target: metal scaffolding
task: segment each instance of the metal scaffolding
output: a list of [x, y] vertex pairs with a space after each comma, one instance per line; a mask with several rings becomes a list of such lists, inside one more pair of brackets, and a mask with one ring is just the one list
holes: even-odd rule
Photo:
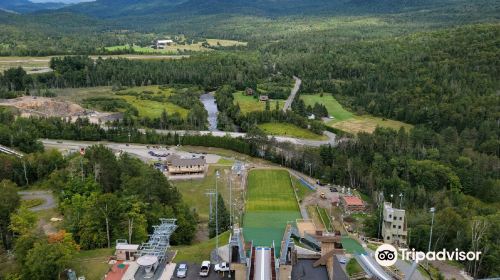
[[167, 251], [170, 246], [169, 241], [170, 241], [170, 237], [177, 227], [176, 223], [176, 219], [163, 219], [162, 217], [160, 225], [153, 226], [154, 230], [153, 234], [149, 238], [148, 242], [144, 243], [140, 246], [139, 252], [140, 256], [153, 256], [157, 257], [160, 264], [164, 259]]

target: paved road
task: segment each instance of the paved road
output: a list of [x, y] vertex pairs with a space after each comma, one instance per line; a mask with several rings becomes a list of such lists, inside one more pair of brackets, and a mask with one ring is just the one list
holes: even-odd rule
[[35, 211], [40, 211], [54, 208], [56, 207], [56, 203], [53, 195], [51, 191], [21, 191], [17, 193], [21, 196], [21, 200], [41, 199], [45, 200], [43, 201], [45, 202], [40, 205], [30, 208], [30, 210]]
[[[176, 273], [179, 264], [176, 265], [174, 273], [172, 278], [170, 279], [178, 279], [195, 280], [204, 279], [209, 280], [213, 280], [232, 279], [228, 277], [228, 273], [224, 273], [224, 276], [222, 273], [218, 273], [213, 270], [214, 268], [214, 264], [211, 265], [211, 268], [208, 276], [206, 277], [201, 277], [199, 276], [200, 268], [200, 264], [188, 263], [187, 262], [188, 268], [188, 270], [186, 278], [180, 278], [176, 277]], [[233, 280], [234, 278], [234, 274], [232, 278]]]
[[[164, 147], [156, 146], [159, 148], [153, 148], [151, 144], [148, 149], [147, 145], [137, 144], [127, 144], [107, 142], [79, 141], [63, 140], [40, 139], [44, 146], [64, 151], [65, 150], [70, 152], [72, 151], [76, 152], [80, 150], [81, 147], [88, 147], [97, 144], [101, 144], [115, 151], [122, 151], [136, 156], [142, 160], [145, 161], [157, 160], [159, 158], [149, 155], [148, 151], [153, 151], [158, 154], [174, 153], [182, 157], [190, 158], [199, 154], [191, 153], [177, 150], [176, 147], [171, 147], [167, 149]], [[221, 157], [213, 154], [204, 154], [207, 163], [212, 164], [217, 163]]]
[[283, 110], [285, 112], [290, 109], [292, 103], [299, 89], [300, 89], [301, 83], [302, 82], [298, 77], [294, 76], [293, 77], [295, 81], [295, 84], [291, 91], [291, 93], [286, 101], [284, 105]]
[[[270, 136], [268, 137], [273, 138], [278, 142], [289, 142], [293, 144], [306, 146], [317, 147], [330, 144], [332, 146], [336, 145], [336, 135], [333, 133], [324, 130], [324, 134], [329, 138], [326, 140], [315, 140], [301, 139], [289, 137], [279, 136]], [[196, 131], [174, 130], [162, 130], [156, 129], [156, 133], [162, 134], [175, 133], [181, 135], [189, 134], [196, 135], [206, 135], [211, 134], [217, 137], [223, 137], [228, 136], [234, 138], [242, 137], [246, 137], [246, 133], [236, 132], [210, 131]], [[141, 133], [146, 131], [141, 129]]]

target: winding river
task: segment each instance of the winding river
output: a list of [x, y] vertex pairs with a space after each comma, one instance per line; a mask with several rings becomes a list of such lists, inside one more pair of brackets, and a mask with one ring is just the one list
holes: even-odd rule
[[203, 104], [208, 114], [209, 130], [212, 131], [219, 131], [217, 128], [217, 120], [218, 110], [217, 106], [213, 92], [209, 92], [211, 93], [206, 93], [200, 96], [200, 100]]

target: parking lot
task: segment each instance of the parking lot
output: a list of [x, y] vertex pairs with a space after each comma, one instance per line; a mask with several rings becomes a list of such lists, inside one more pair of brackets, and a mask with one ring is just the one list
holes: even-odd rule
[[188, 267], [188, 271], [187, 276], [186, 278], [177, 278], [176, 275], [177, 269], [179, 264], [176, 265], [176, 268], [173, 276], [172, 279], [206, 279], [211, 280], [230, 279], [234, 279], [234, 274], [232, 278], [228, 278], [228, 273], [225, 273], [225, 275], [216, 273], [213, 269], [214, 269], [214, 265], [212, 263], [211, 268], [208, 277], [203, 277], [199, 276], [200, 269], [200, 265], [199, 264], [187, 263]]

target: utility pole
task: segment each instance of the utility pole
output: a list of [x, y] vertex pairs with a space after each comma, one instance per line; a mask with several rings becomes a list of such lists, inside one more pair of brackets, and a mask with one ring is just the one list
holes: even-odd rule
[[210, 204], [209, 209], [209, 220], [211, 221], [213, 218], [213, 213], [212, 198], [215, 194], [215, 191], [212, 189], [208, 189], [205, 194], [206, 195], [209, 197]]
[[232, 174], [230, 171], [228, 179], [229, 181], [229, 196], [230, 218], [230, 228], [234, 227], [233, 226], [233, 211], [232, 194]]
[[400, 200], [400, 205], [399, 209], [402, 209], [402, 204], [403, 194], [401, 193], [399, 194]]
[[[435, 209], [433, 206], [431, 209], [430, 207], [430, 211], [432, 214], [431, 222], [430, 235], [428, 247], [428, 251], [427, 251], [428, 253], [431, 249], [432, 236], [433, 230], [434, 217]], [[427, 259], [427, 261], [427, 269], [429, 264], [428, 261]]]
[[216, 170], [215, 183], [216, 189], [215, 193], [216, 197], [215, 201], [216, 205], [215, 217], [216, 221], [215, 226], [216, 224], [216, 258], [217, 262], [219, 259], [218, 251], [219, 245], [219, 234], [218, 215], [218, 179], [220, 175], [219, 170]]

